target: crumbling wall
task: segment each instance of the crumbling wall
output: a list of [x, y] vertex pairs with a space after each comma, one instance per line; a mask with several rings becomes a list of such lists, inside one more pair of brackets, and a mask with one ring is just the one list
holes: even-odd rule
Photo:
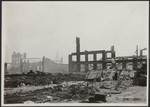
[[[100, 69], [98, 67], [99, 64], [102, 64], [102, 69], [107, 69], [107, 63], [112, 63], [112, 67], [114, 67], [117, 65], [111, 61], [113, 60], [111, 59], [115, 60], [115, 55], [114, 46], [111, 47], [111, 50], [107, 51], [104, 50], [90, 51], [85, 50], [85, 52], [80, 52], [80, 38], [77, 37], [76, 40], [76, 52], [74, 53], [69, 54], [68, 58], [69, 60], [69, 72], [74, 72], [85, 71], [92, 70], [96, 70]], [[84, 69], [83, 71], [83, 66], [82, 68], [83, 64], [85, 66]], [[97, 56], [101, 55], [101, 58], [100, 58]], [[109, 56], [106, 54], [110, 54], [110, 56]], [[92, 59], [89, 58], [91, 57]], [[74, 58], [75, 56], [75, 60]]]
[[[102, 69], [106, 69], [109, 67], [106, 65], [111, 63], [111, 68], [116, 68], [116, 63], [118, 63], [122, 64], [122, 69], [127, 69], [127, 68], [129, 69], [134, 68], [132, 69], [137, 70], [138, 66], [138, 62], [139, 63], [145, 62], [146, 64], [146, 56], [142, 56], [142, 53], [141, 56], [126, 56], [116, 57], [116, 52], [115, 54], [114, 46], [111, 46], [111, 50], [103, 50], [89, 51], [85, 50], [84, 52], [80, 52], [80, 38], [76, 37], [76, 52], [74, 53], [69, 54], [68, 58], [69, 60], [69, 72], [78, 72], [92, 70], [98, 70], [98, 64], [102, 64]], [[128, 68], [127, 63], [133, 63], [132, 66], [133, 67]], [[102, 58], [98, 59], [97, 56], [98, 54], [102, 54]], [[83, 70], [81, 66], [82, 65], [86, 66], [84, 67], [85, 69]], [[93, 60], [90, 60], [89, 55], [91, 55], [92, 59]], [[80, 56], [84, 56], [84, 60], [80, 60], [83, 58]], [[92, 69], [89, 69], [89, 65], [90, 65]], [[75, 57], [75, 61], [74, 59]]]

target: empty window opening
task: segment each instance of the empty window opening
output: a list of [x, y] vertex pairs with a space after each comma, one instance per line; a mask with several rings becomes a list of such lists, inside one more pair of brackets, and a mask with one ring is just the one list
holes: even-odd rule
[[77, 61], [77, 59], [76, 55], [73, 55], [72, 57], [72, 61]]
[[93, 64], [89, 64], [88, 67], [89, 70], [93, 70]]
[[134, 63], [130, 62], [126, 64], [126, 68], [129, 70], [133, 70], [133, 64]]
[[111, 58], [111, 53], [107, 53], [107, 58]]
[[80, 61], [85, 61], [85, 55], [80, 55]]
[[96, 55], [97, 57], [97, 61], [102, 60], [102, 54], [98, 54]]
[[81, 64], [80, 71], [85, 71], [85, 65], [83, 64]]
[[88, 57], [89, 61], [93, 61], [93, 54], [89, 54]]
[[97, 70], [101, 70], [102, 68], [102, 64], [97, 64]]

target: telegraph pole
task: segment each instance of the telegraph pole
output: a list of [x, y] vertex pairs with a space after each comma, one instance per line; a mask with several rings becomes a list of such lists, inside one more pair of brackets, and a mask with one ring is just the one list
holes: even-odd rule
[[45, 56], [43, 56], [42, 63], [42, 70], [44, 73], [44, 64]]
[[138, 59], [138, 44], [136, 47], [136, 53]]

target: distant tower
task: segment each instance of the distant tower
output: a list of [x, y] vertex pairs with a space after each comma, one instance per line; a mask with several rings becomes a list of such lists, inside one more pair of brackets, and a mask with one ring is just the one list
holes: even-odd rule
[[55, 57], [55, 61], [58, 62], [60, 61], [58, 51], [57, 52]]
[[45, 66], [45, 56], [43, 56], [42, 61], [42, 70], [44, 73], [45, 68], [44, 64]]
[[80, 71], [80, 38], [78, 37], [76, 37], [76, 50], [77, 56], [76, 54], [77, 62], [77, 71]]
[[63, 64], [63, 58], [61, 56], [61, 62], [59, 63]]
[[16, 67], [20, 66], [20, 61], [22, 57], [22, 54], [14, 52], [13, 51], [12, 58], [12, 63], [11, 61], [12, 67]]

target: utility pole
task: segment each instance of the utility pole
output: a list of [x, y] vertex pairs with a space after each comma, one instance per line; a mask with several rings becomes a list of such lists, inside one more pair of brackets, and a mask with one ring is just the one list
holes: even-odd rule
[[42, 63], [42, 70], [44, 73], [44, 66], [45, 56], [43, 56]]
[[138, 45], [136, 45], [136, 50], [135, 54], [136, 52], [136, 57], [134, 58], [133, 65], [133, 69], [136, 70], [137, 70], [138, 66]]
[[80, 38], [78, 37], [76, 37], [76, 50], [77, 56], [76, 54], [77, 58], [76, 56], [77, 60], [77, 71], [80, 71]]
[[138, 59], [138, 44], [136, 47], [136, 55]]

